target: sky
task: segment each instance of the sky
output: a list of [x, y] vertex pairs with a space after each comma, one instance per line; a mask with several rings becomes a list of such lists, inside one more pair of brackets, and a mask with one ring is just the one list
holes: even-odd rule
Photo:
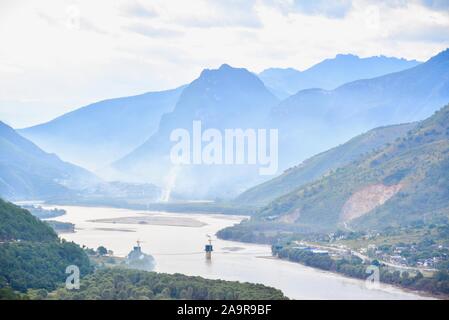
[[204, 68], [216, 68], [224, 63], [258, 72], [270, 67], [291, 67], [301, 70], [340, 53], [351, 53], [364, 57], [380, 55], [393, 56], [424, 61], [449, 46], [449, 0], [335, 0], [226, 0], [148, 0], [77, 0], [0, 0], [0, 120], [16, 128], [20, 128], [44, 122], [72, 110], [99, 100], [173, 88], [188, 83], [197, 77]]

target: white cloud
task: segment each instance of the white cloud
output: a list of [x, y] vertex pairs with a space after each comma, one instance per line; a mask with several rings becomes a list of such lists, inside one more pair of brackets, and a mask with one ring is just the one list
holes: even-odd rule
[[157, 12], [154, 8], [150, 6], [146, 6], [136, 1], [132, 1], [134, 2], [124, 3], [120, 9], [121, 9], [122, 13], [123, 14], [132, 18], [153, 18], [159, 15], [158, 14]]
[[180, 36], [184, 33], [183, 32], [171, 29], [163, 28], [155, 28], [150, 25], [146, 24], [138, 23], [137, 24], [133, 24], [126, 27], [124, 28], [128, 30], [147, 37], [175, 37]]
[[346, 16], [352, 6], [352, 2], [349, 0], [337, 0], [333, 1], [319, 0], [294, 0], [294, 8], [298, 10], [307, 14], [324, 15], [330, 18], [342, 18]]
[[262, 24], [258, 15], [255, 9], [256, 1], [252, 0], [240, 1], [242, 0], [213, 1], [199, 0], [185, 2], [185, 6], [178, 7], [178, 10], [172, 12], [174, 13], [173, 21], [187, 27], [209, 28], [214, 27], [232, 27], [255, 28], [261, 28]]
[[323, 59], [342, 53], [352, 53], [364, 56], [383, 54], [421, 60], [425, 60], [448, 46], [449, 15], [445, 1], [416, 0], [378, 1], [371, 0], [337, 1], [255, 0], [247, 1], [165, 0], [137, 1], [133, 0], [99, 1], [77, 0], [42, 0], [38, 2], [29, 1], [2, 1], [0, 6], [0, 118], [20, 127], [43, 121], [77, 107], [102, 99], [170, 88], [186, 83], [197, 77], [203, 68], [213, 68], [225, 63], [256, 71], [275, 66], [303, 69]]

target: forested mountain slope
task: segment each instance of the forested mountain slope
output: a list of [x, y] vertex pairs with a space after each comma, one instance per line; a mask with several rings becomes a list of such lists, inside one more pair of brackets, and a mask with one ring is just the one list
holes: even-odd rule
[[330, 229], [347, 224], [359, 228], [379, 228], [407, 223], [419, 220], [430, 220], [449, 216], [449, 104], [429, 118], [421, 122], [404, 136], [382, 149], [372, 153], [351, 164], [339, 168], [324, 177], [305, 185], [271, 202], [258, 213], [257, 219], [266, 219], [297, 224], [319, 229]]
[[254, 205], [254, 206], [267, 204], [276, 198], [292, 191], [307, 183], [317, 179], [328, 172], [357, 160], [369, 153], [375, 150], [383, 147], [388, 143], [392, 143], [399, 137], [404, 135], [416, 125], [415, 122], [410, 124], [396, 125], [377, 128], [369, 131], [356, 137], [341, 145], [312, 157], [300, 164], [287, 170], [281, 175], [273, 179], [249, 189], [237, 197], [234, 201], [237, 204]]

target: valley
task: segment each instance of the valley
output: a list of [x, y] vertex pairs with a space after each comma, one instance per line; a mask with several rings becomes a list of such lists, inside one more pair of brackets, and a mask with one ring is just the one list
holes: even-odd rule
[[[48, 300], [156, 300], [124, 306], [110, 301], [112, 307], [98, 306], [103, 318], [106, 310], [129, 317], [139, 304], [151, 315], [162, 312], [164, 319], [189, 317], [234, 318], [251, 315], [259, 318], [286, 319], [280, 312], [302, 316], [306, 304], [316, 313], [355, 310], [344, 302], [321, 308], [317, 304], [291, 300], [449, 300], [449, 0], [356, 1], [264, 0], [194, 0], [38, 1], [4, 1], [0, 5], [0, 300], [36, 300], [29, 303], [62, 316]], [[382, 306], [373, 308], [399, 318], [423, 305], [413, 301], [410, 307], [395, 307], [392, 313]], [[32, 309], [12, 303], [13, 314]], [[81, 301], [79, 307], [71, 310], [91, 315]], [[425, 308], [426, 315], [437, 308]]]
[[[177, 298], [199, 297], [213, 299], [270, 297], [276, 299], [424, 299], [430, 296], [446, 299], [449, 292], [448, 192], [449, 118], [448, 92], [449, 52], [448, 48], [422, 63], [383, 57], [361, 58], [350, 55], [338, 55], [301, 72], [289, 69], [269, 69], [258, 74], [225, 63], [215, 69], [204, 69], [192, 82], [174, 89], [100, 101], [75, 110], [45, 123], [17, 130], [0, 121], [0, 197], [24, 205], [37, 219], [5, 202], [0, 223], [4, 253], [0, 286], [6, 288], [4, 293], [40, 299]], [[58, 287], [62, 279], [62, 265], [71, 262], [82, 263], [85, 283], [82, 292], [74, 293]], [[134, 270], [127, 261], [132, 247], [137, 256], [147, 256], [156, 275]], [[42, 255], [55, 263], [55, 268], [40, 281], [45, 268], [39, 268], [31, 276], [26, 275], [34, 263], [41, 263]], [[379, 281], [374, 289], [366, 282], [371, 270], [379, 270]], [[365, 69], [342, 77], [345, 64]], [[172, 291], [153, 286], [158, 279], [172, 286]], [[45, 240], [30, 231], [35, 227], [44, 230]], [[117, 278], [121, 287], [130, 289], [114, 293]], [[112, 282], [114, 287], [102, 287], [102, 278]], [[30, 258], [27, 264], [20, 265], [22, 253]], [[25, 226], [14, 230], [23, 214]], [[213, 287], [205, 294], [205, 284]], [[136, 277], [147, 284], [143, 288]]]

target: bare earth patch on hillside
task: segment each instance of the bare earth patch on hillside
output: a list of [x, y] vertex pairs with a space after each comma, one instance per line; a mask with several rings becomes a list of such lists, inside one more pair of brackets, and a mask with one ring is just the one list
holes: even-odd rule
[[300, 216], [300, 209], [298, 208], [291, 213], [284, 215], [279, 218], [278, 217], [278, 221], [285, 223], [295, 223], [298, 219]]
[[343, 207], [339, 218], [343, 221], [348, 221], [357, 218], [366, 214], [374, 209], [379, 206], [383, 204], [397, 193], [404, 186], [400, 184], [389, 186], [381, 184], [374, 184], [366, 187], [354, 193], [346, 202]]

